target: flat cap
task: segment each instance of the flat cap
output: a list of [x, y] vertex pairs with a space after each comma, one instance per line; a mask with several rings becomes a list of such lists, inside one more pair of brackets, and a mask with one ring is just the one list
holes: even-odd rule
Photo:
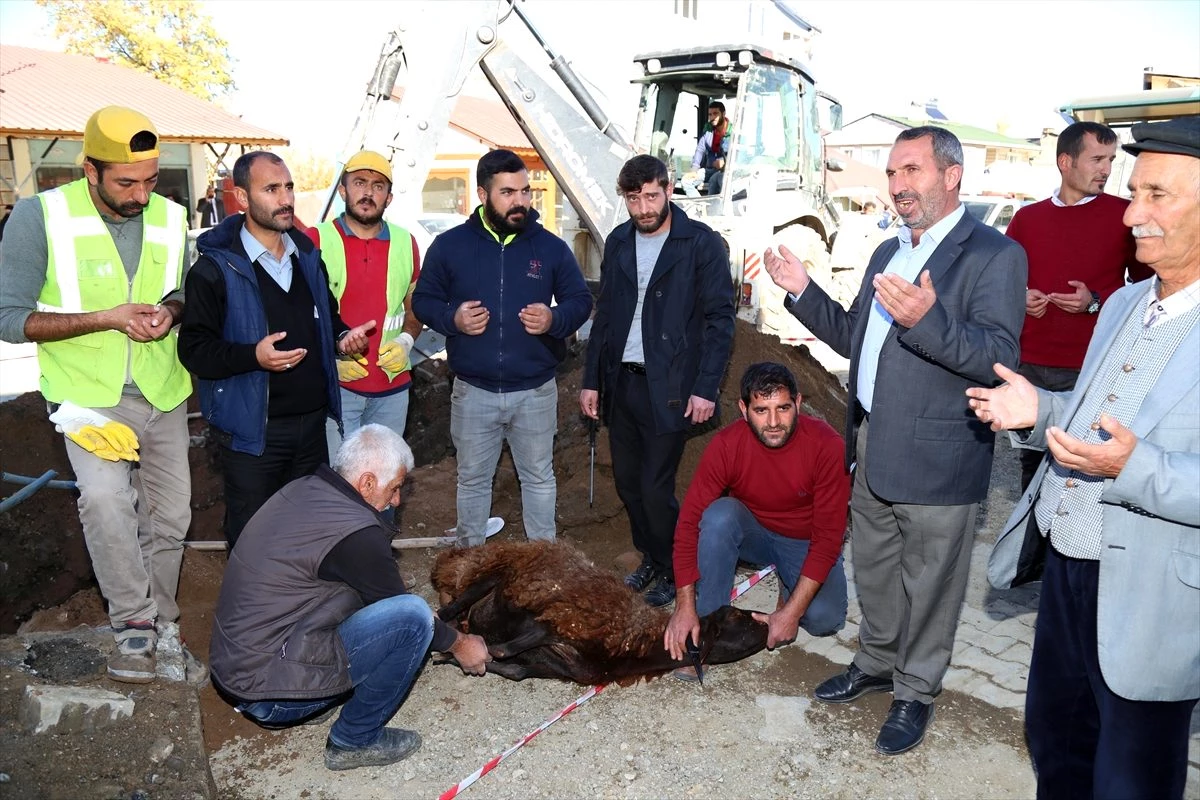
[[1155, 123], [1140, 123], [1132, 126], [1133, 143], [1122, 146], [1126, 152], [1136, 155], [1144, 152], [1174, 154], [1200, 158], [1200, 116], [1188, 116]]

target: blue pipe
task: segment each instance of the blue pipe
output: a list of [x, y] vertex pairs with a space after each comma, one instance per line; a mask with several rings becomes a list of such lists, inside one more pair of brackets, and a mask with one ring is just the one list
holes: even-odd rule
[[[35, 478], [4, 472], [0, 472], [0, 482], [6, 482], [24, 485], [42, 480], [45, 476], [41, 476]], [[51, 480], [44, 484], [45, 488], [62, 489], [68, 489], [72, 490], [77, 489], [77, 485], [75, 481], [71, 480]]]
[[[32, 480], [25, 486], [9, 497], [0, 502], [0, 513], [7, 511], [34, 494], [42, 487], [48, 485], [57, 474], [55, 470], [48, 470], [38, 478]], [[4, 473], [4, 479], [8, 480], [8, 475]]]

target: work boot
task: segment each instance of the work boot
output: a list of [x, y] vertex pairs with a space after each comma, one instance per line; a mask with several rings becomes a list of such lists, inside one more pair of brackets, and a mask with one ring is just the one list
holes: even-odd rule
[[137, 620], [124, 623], [114, 634], [116, 645], [108, 657], [107, 666], [108, 676], [114, 680], [127, 683], [148, 683], [154, 681], [156, 676], [156, 658], [155, 653], [157, 638], [154, 623], [149, 620]]
[[645, 594], [645, 602], [652, 607], [659, 607], [667, 605], [673, 602], [676, 596], [676, 587], [672, 576], [662, 573], [656, 580], [649, 590]]
[[158, 675], [168, 680], [178, 682], [186, 682], [195, 688], [201, 688], [208, 682], [209, 671], [206, 665], [192, 654], [182, 640], [178, 624], [174, 622], [164, 623], [160, 622], [156, 626], [158, 637], [155, 653], [157, 662], [156, 671]]
[[652, 561], [646, 556], [644, 556], [641, 563], [635, 571], [624, 578], [624, 584], [636, 592], [642, 592], [652, 583], [658, 572]]
[[421, 745], [421, 737], [414, 731], [395, 728], [383, 728], [376, 742], [362, 747], [345, 747], [335, 744], [331, 739], [327, 739], [325, 751], [325, 766], [331, 770], [345, 770], [370, 766], [384, 766], [400, 761], [415, 752]]

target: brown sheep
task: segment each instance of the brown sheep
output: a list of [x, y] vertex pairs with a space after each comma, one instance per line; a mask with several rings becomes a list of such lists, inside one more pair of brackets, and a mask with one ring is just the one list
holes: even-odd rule
[[[535, 677], [560, 678], [587, 685], [615, 682], [624, 686], [691, 663], [673, 660], [663, 646], [663, 636], [670, 614], [664, 610], [651, 608], [613, 572], [595, 567], [580, 551], [562, 542], [498, 542], [475, 548], [446, 551], [438, 556], [430, 578], [441, 599], [440, 618], [466, 632], [482, 635], [494, 660], [488, 664], [488, 670], [514, 680]], [[767, 627], [753, 620], [749, 612], [726, 606], [702, 619], [700, 650], [704, 664], [726, 663], [750, 656], [766, 646]]]

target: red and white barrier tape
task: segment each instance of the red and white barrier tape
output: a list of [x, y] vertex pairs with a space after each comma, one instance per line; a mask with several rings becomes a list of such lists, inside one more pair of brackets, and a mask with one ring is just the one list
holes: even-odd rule
[[[601, 684], [592, 687], [577, 699], [543, 722], [535, 729], [521, 738], [505, 751], [491, 759], [479, 769], [440, 795], [438, 800], [449, 800], [456, 797], [480, 778], [489, 773], [503, 761], [550, 726], [569, 713], [587, 702], [606, 688], [607, 684]], [[774, 565], [768, 565], [750, 576], [735, 587], [731, 593], [731, 601], [735, 600], [776, 569]]]

